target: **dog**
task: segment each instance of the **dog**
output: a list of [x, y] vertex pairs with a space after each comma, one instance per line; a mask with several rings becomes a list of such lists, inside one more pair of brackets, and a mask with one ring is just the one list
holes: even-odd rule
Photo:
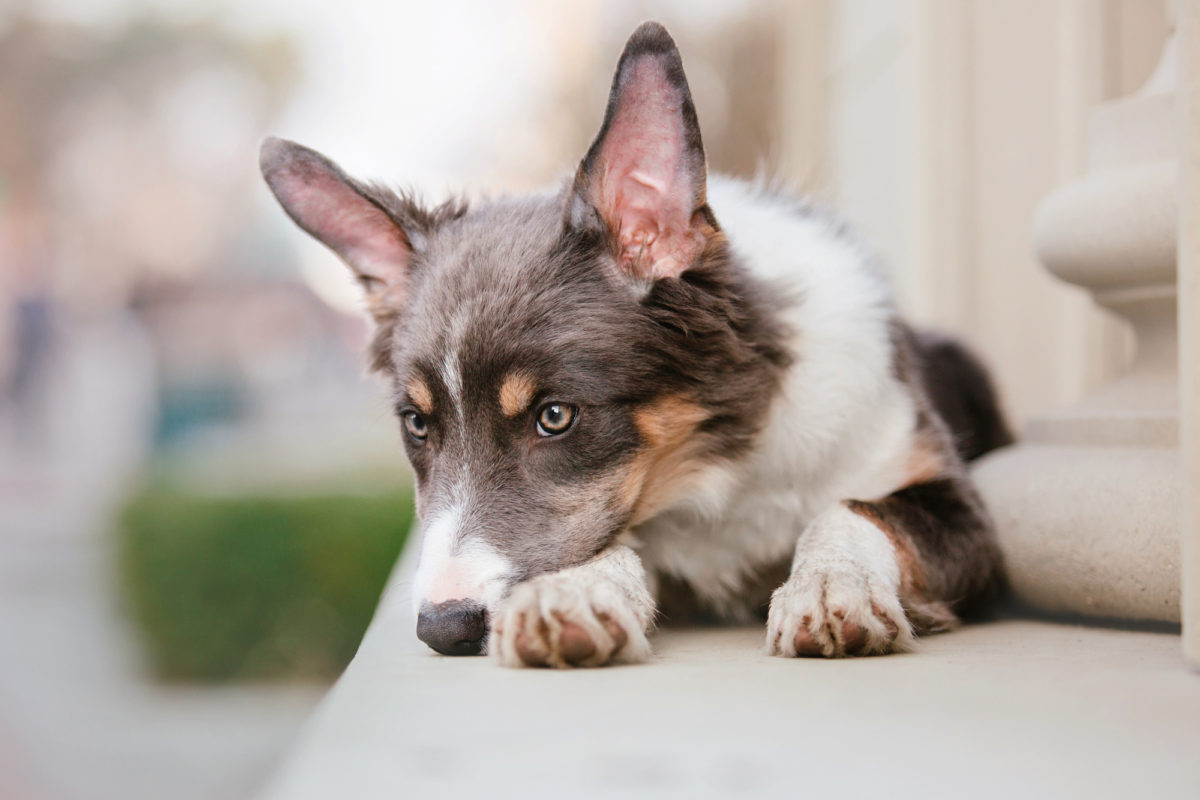
[[899, 319], [875, 258], [828, 214], [759, 186], [708, 175], [701, 135], [679, 52], [665, 28], [651, 21], [634, 31], [619, 60], [601, 128], [572, 178], [556, 191], [474, 204], [455, 199], [430, 208], [411, 195], [352, 178], [319, 153], [276, 137], [264, 141], [259, 160], [265, 180], [288, 215], [353, 269], [374, 324], [368, 363], [394, 386], [394, 404], [415, 478], [422, 546], [412, 588], [419, 638], [439, 654], [487, 654], [507, 666], [572, 667], [643, 661], [652, 652], [647, 635], [659, 619], [766, 620], [766, 652], [783, 657], [885, 654], [909, 649], [916, 635], [946, 630], [993, 597], [1005, 581], [1002, 560], [990, 519], [965, 469], [966, 462], [1011, 440], [986, 370], [952, 340], [917, 333]]

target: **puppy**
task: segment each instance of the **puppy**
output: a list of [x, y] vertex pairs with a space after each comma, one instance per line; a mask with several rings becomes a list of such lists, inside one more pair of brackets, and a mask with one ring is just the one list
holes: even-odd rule
[[784, 657], [882, 654], [907, 649], [917, 634], [944, 630], [999, 587], [1004, 571], [991, 525], [963, 463], [1010, 440], [985, 371], [955, 343], [917, 335], [899, 319], [872, 257], [835, 222], [800, 203], [742, 182], [707, 176], [701, 135], [679, 53], [664, 27], [648, 22], [633, 32], [618, 63], [601, 129], [571, 180], [555, 192], [470, 205], [455, 200], [429, 209], [408, 195], [350, 178], [322, 154], [270, 137], [260, 151], [263, 176], [291, 219], [345, 260], [361, 284], [375, 329], [369, 364], [389, 379], [415, 479], [422, 545], [413, 588], [418, 637], [440, 654], [489, 654], [506, 666], [589, 666], [646, 659], [655, 616], [748, 620], [766, 611], [766, 650]]

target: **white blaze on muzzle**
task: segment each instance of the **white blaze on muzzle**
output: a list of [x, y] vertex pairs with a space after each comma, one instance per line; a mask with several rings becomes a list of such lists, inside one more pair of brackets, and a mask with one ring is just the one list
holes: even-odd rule
[[468, 600], [478, 602], [490, 610], [504, 593], [507, 577], [512, 573], [512, 565], [491, 546], [477, 538], [467, 535], [462, 530], [463, 506], [456, 505], [450, 509], [436, 513], [422, 528], [422, 539], [417, 571], [413, 583], [413, 609], [419, 612], [424, 603], [438, 604], [456, 600]]

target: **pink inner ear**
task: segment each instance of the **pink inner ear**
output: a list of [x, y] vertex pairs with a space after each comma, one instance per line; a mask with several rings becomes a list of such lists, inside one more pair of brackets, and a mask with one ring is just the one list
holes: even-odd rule
[[403, 288], [411, 252], [409, 244], [400, 228], [382, 211], [348, 185], [340, 177], [320, 168], [304, 164], [290, 165], [277, 185], [281, 200], [302, 226], [336, 252], [364, 279], [369, 291]]
[[691, 175], [685, 153], [685, 133], [679, 93], [668, 80], [657, 58], [644, 55], [627, 69], [621, 80], [619, 105], [605, 135], [600, 156], [600, 177], [597, 204], [602, 214], [617, 233], [622, 265], [644, 278], [676, 277], [690, 266], [704, 241], [692, 228], [692, 218], [697, 202], [697, 176]]

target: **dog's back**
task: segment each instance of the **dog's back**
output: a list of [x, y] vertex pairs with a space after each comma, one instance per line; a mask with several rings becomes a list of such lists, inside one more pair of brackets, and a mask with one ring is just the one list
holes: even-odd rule
[[909, 334], [910, 346], [917, 362], [926, 393], [938, 413], [950, 428], [959, 454], [964, 461], [971, 461], [993, 450], [1012, 443], [1014, 438], [1003, 415], [998, 397], [988, 372], [974, 354], [958, 341], [938, 333], [922, 331]]

